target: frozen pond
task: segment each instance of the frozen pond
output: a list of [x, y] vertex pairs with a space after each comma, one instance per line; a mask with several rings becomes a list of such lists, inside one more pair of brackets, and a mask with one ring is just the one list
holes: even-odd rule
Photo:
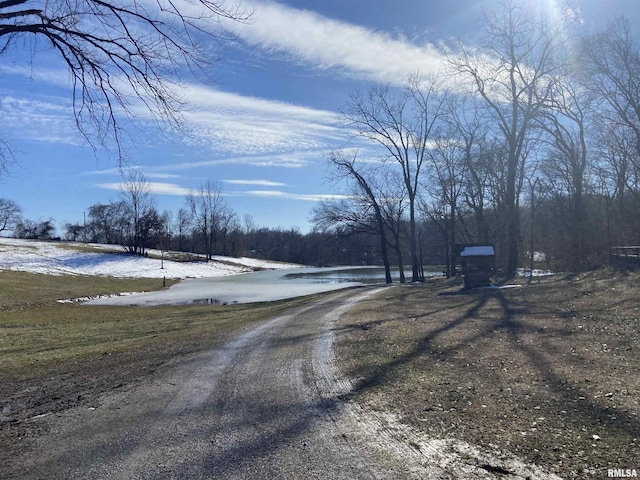
[[371, 283], [384, 283], [384, 269], [375, 267], [353, 267], [351, 268], [301, 268], [281, 270], [268, 270], [245, 274], [209, 278], [187, 279], [165, 290], [131, 295], [90, 300], [85, 304], [98, 305], [128, 305], [147, 306], [198, 303], [218, 304], [245, 303], [271, 301], [307, 295]]

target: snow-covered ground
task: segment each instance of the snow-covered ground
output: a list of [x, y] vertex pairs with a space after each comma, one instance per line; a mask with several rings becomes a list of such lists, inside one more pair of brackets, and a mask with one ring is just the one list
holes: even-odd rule
[[[118, 277], [177, 278], [198, 278], [217, 277], [249, 272], [256, 268], [275, 269], [293, 268], [299, 265], [264, 261], [247, 258], [216, 257], [212, 262], [179, 262], [136, 256], [124, 253], [111, 253], [119, 251], [119, 247], [114, 245], [87, 245], [78, 243], [34, 241], [8, 238], [0, 238], [0, 270], [13, 270], [55, 275], [69, 274], [74, 275], [101, 275]], [[90, 247], [94, 252], [78, 251], [72, 247]], [[160, 252], [150, 251], [150, 255], [160, 255]]]
[[[265, 261], [249, 258], [215, 257], [212, 261], [180, 262], [137, 256], [120, 252], [119, 246], [75, 243], [22, 240], [0, 237], [0, 270], [14, 270], [53, 275], [100, 275], [118, 277], [179, 278], [184, 280], [167, 289], [153, 292], [131, 292], [98, 298], [60, 299], [61, 303], [74, 302], [109, 305], [139, 305], [144, 306], [195, 302], [214, 303], [244, 303], [289, 298], [348, 287], [358, 283], [337, 281], [333, 282], [314, 278], [300, 278], [292, 279], [287, 275], [293, 268], [295, 272], [315, 273], [323, 269], [302, 269], [300, 265]], [[160, 256], [160, 251], [149, 251], [150, 256]], [[255, 272], [257, 268], [265, 271]]]

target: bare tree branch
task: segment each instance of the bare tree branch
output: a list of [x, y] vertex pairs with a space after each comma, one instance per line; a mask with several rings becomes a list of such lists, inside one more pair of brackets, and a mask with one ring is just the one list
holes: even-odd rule
[[180, 113], [185, 103], [175, 89], [184, 73], [207, 75], [208, 69], [215, 61], [205, 43], [224, 39], [224, 32], [220, 23], [224, 20], [248, 22], [251, 13], [228, 7], [221, 1], [199, 0], [182, 0], [178, 2], [169, 0], [55, 0], [43, 3], [37, 0], [5, 0], [0, 3], [0, 53], [4, 53], [21, 38], [33, 37], [36, 42], [43, 40], [61, 57], [71, 74], [73, 110], [77, 127], [87, 142], [93, 146], [105, 146], [115, 140], [119, 162], [124, 160], [120, 115], [134, 116], [133, 106], [135, 101], [141, 101], [149, 111], [153, 119], [177, 130], [183, 129], [183, 119]]

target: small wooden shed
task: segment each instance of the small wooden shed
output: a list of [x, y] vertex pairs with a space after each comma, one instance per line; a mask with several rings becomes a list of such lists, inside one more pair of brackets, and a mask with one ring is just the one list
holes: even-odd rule
[[460, 263], [464, 281], [464, 288], [467, 289], [485, 286], [489, 286], [491, 283], [490, 277], [494, 275], [495, 257], [495, 250], [493, 245], [458, 245], [458, 256], [460, 259]]

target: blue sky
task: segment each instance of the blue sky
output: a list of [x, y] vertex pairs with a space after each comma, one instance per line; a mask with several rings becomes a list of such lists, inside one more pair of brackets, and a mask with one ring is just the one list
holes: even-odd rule
[[[349, 133], [341, 128], [338, 115], [353, 91], [365, 90], [376, 83], [401, 84], [411, 73], [436, 71], [441, 64], [445, 47], [459, 38], [465, 41], [476, 28], [483, 9], [495, 6], [495, 0], [342, 0], [265, 2], [256, 0], [241, 3], [255, 12], [251, 24], [229, 24], [236, 41], [214, 46], [220, 59], [211, 73], [216, 83], [189, 83], [181, 93], [191, 101], [185, 116], [188, 133], [168, 139], [159, 132], [142, 109], [129, 128], [132, 140], [128, 148], [129, 164], [138, 167], [150, 181], [160, 210], [176, 211], [185, 204], [183, 196], [209, 179], [219, 182], [227, 199], [240, 218], [250, 213], [258, 226], [309, 229], [309, 214], [316, 201], [338, 192], [326, 179], [326, 154], [347, 141]], [[0, 197], [15, 200], [22, 208], [24, 217], [35, 220], [53, 217], [57, 224], [80, 222], [89, 206], [118, 198], [119, 175], [117, 158], [83, 145], [72, 120], [69, 76], [52, 51], [41, 49], [32, 57], [27, 44], [0, 58], [0, 137], [9, 143], [18, 163], [0, 183]], [[574, 0], [587, 26], [599, 27], [614, 15], [626, 14], [636, 25], [640, 18], [640, 0]], [[530, 0], [531, 4], [553, 7], [557, 0]]]

